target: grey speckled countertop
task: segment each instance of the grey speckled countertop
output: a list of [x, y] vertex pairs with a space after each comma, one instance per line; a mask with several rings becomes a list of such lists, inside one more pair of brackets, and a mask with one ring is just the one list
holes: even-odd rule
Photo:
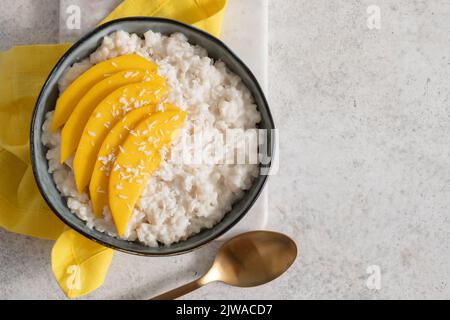
[[[450, 57], [450, 2], [437, 0], [361, 1], [328, 1], [270, 0], [269, 96], [280, 133], [280, 170], [270, 181], [270, 228], [293, 236], [300, 246], [300, 257], [288, 273], [271, 284], [252, 289], [237, 289], [218, 284], [201, 289], [185, 298], [266, 298], [286, 299], [339, 298], [450, 298], [450, 158], [450, 105], [449, 101]], [[217, 243], [190, 254], [163, 259], [167, 263], [154, 268], [151, 259], [117, 253], [104, 286], [87, 298], [142, 298], [184, 282], [207, 268]], [[0, 298], [64, 298], [52, 277], [49, 265], [51, 243], [0, 231]], [[57, 40], [58, 8], [55, 0], [2, 0], [0, 4], [0, 50], [21, 43], [53, 42]], [[374, 3], [380, 7], [380, 29], [368, 29], [366, 8]], [[381, 286], [378, 290], [367, 284], [369, 265], [381, 271]]]

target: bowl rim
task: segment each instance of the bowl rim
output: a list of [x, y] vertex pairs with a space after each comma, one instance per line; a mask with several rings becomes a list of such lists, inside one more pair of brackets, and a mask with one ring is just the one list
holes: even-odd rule
[[[34, 129], [37, 121], [37, 111], [42, 102], [43, 95], [48, 89], [49, 83], [53, 79], [55, 71], [59, 69], [68, 56], [86, 41], [103, 30], [113, 25], [125, 22], [157, 22], [175, 25], [182, 29], [185, 28], [206, 38], [222, 48], [229, 55], [236, 61], [249, 77], [261, 97], [262, 101], [267, 113], [267, 120], [270, 125], [271, 130], [275, 129], [274, 121], [265, 95], [258, 81], [253, 73], [248, 67], [224, 42], [210, 34], [202, 30], [187, 24], [178, 21], [165, 18], [140, 16], [135, 16], [112, 20], [95, 28], [82, 37], [71, 46], [62, 56], [50, 72], [40, 91], [33, 110], [30, 129], [30, 154], [32, 170], [38, 189], [48, 206], [59, 219], [73, 230], [93, 241], [103, 246], [122, 252], [135, 255], [153, 257], [175, 256], [191, 252], [202, 247], [218, 238], [227, 232], [233, 227], [247, 214], [261, 194], [268, 179], [268, 175], [264, 175], [262, 182], [255, 192], [255, 194], [246, 207], [242, 209], [239, 215], [218, 233], [210, 238], [206, 238], [185, 249], [181, 249], [171, 252], [151, 252], [137, 251], [121, 247], [98, 238], [93, 234], [86, 232], [70, 221], [65, 216], [56, 209], [51, 200], [44, 190], [43, 185], [39, 178], [34, 143], [35, 135], [41, 135], [41, 129], [36, 133]], [[270, 145], [270, 149], [272, 158], [265, 168], [271, 169], [272, 165], [273, 157], [277, 151], [275, 142], [272, 138]]]

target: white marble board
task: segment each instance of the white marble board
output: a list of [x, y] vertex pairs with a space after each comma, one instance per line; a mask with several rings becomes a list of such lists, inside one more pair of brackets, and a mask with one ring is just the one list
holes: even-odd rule
[[[222, 39], [250, 68], [260, 82], [263, 88], [267, 90], [267, 65], [268, 43], [268, 0], [229, 0], [225, 12], [222, 35]], [[89, 0], [60, 0], [60, 17], [59, 42], [74, 41], [91, 29], [118, 4], [121, 0], [98, 0], [94, 2]], [[235, 226], [218, 240], [224, 240], [232, 236], [243, 232], [265, 228], [268, 220], [268, 187], [267, 184], [258, 200], [244, 218]], [[72, 5], [76, 5], [81, 8], [81, 30], [69, 30], [66, 26], [68, 14], [68, 8]], [[86, 16], [84, 12], [90, 12]]]

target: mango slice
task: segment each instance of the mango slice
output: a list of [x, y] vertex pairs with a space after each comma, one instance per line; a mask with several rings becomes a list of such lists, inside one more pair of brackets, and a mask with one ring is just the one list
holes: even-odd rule
[[146, 184], [154, 171], [159, 167], [160, 161], [160, 156], [159, 152], [160, 148], [169, 144], [173, 136], [183, 125], [185, 118], [185, 113], [180, 110], [176, 111], [157, 112], [141, 122], [134, 129], [135, 134], [129, 134], [125, 140], [114, 164], [110, 176], [108, 197], [109, 195], [109, 205], [114, 222], [119, 235], [123, 236], [129, 219], [138, 200]]
[[125, 85], [140, 82], [150, 82], [164, 86], [165, 84], [165, 79], [152, 72], [149, 70], [127, 70], [119, 72], [101, 81], [91, 88], [78, 103], [62, 129], [60, 162], [63, 163], [72, 153], [76, 148], [79, 142], [85, 126], [88, 121], [90, 116], [97, 105], [113, 91]]
[[58, 99], [56, 105], [51, 126], [51, 131], [54, 132], [66, 122], [77, 104], [91, 87], [100, 81], [113, 74], [123, 70], [132, 69], [148, 70], [156, 72], [157, 66], [141, 56], [134, 54], [129, 54], [110, 59], [95, 65], [82, 74], [66, 89]]
[[77, 188], [80, 193], [89, 183], [97, 157], [98, 152], [105, 138], [110, 130], [124, 115], [133, 110], [149, 104], [157, 104], [164, 98], [167, 92], [167, 88], [152, 82], [146, 83], [137, 83], [128, 85], [120, 88], [113, 92], [96, 107], [89, 119], [83, 131], [73, 162], [73, 169]]
[[[141, 121], [156, 111], [157, 107], [154, 105], [148, 105], [132, 111], [123, 117], [111, 130], [106, 137], [102, 145], [98, 154], [90, 182], [89, 189], [92, 206], [94, 212], [97, 217], [101, 216], [104, 207], [108, 205], [108, 200], [109, 178], [112, 167], [117, 156], [120, 151], [120, 147], [130, 133], [135, 135], [134, 127]], [[170, 104], [164, 103], [159, 111], [179, 110], [178, 108]]]

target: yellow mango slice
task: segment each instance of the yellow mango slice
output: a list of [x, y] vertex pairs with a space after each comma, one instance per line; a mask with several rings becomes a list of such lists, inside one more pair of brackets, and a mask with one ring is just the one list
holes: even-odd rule
[[140, 83], [132, 84], [119, 88], [102, 101], [95, 109], [91, 115], [85, 127], [75, 154], [73, 165], [75, 180], [78, 191], [81, 192], [89, 183], [97, 157], [98, 152], [105, 138], [110, 130], [124, 115], [133, 110], [149, 104], [157, 104], [164, 98], [167, 92], [167, 88], [151, 82], [146, 83]]
[[[92, 206], [93, 211], [97, 217], [101, 216], [104, 207], [108, 205], [108, 191], [109, 177], [112, 167], [120, 149], [119, 148], [130, 133], [130, 131], [134, 134], [134, 129], [137, 124], [145, 118], [149, 116], [156, 111], [157, 107], [154, 105], [148, 105], [132, 111], [123, 117], [111, 130], [106, 137], [102, 145], [98, 154], [90, 182], [89, 189]], [[159, 111], [179, 110], [178, 108], [170, 104], [164, 103]]]
[[156, 72], [157, 66], [141, 56], [134, 54], [129, 54], [110, 59], [95, 65], [79, 76], [62, 94], [58, 99], [56, 105], [51, 126], [51, 131], [54, 132], [66, 122], [77, 104], [82, 98], [95, 84], [109, 76], [120, 71], [131, 69], [149, 70]]
[[76, 148], [79, 142], [85, 126], [88, 121], [91, 114], [98, 104], [106, 97], [115, 90], [125, 85], [140, 82], [151, 82], [163, 86], [165, 85], [165, 79], [148, 70], [138, 70], [127, 70], [119, 72], [101, 81], [89, 90], [86, 94], [78, 103], [62, 129], [61, 141], [60, 160], [62, 164], [72, 153]]
[[175, 111], [156, 112], [149, 117], [138, 124], [134, 130], [135, 134], [129, 134], [122, 145], [115, 161], [110, 175], [108, 197], [109, 195], [109, 205], [114, 222], [119, 236], [123, 236], [127, 223], [138, 200], [146, 184], [154, 171], [159, 167], [160, 161], [159, 149], [169, 144], [173, 136], [183, 125], [185, 118], [185, 113], [181, 110]]

